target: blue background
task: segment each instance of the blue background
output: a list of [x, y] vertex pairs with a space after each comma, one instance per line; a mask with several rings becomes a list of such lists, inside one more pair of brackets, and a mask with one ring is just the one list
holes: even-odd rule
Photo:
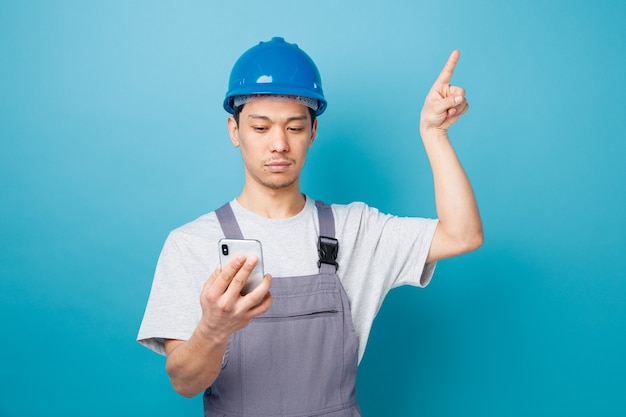
[[381, 1], [305, 2], [270, 0], [261, 2], [45, 1], [0, 1], [0, 305], [1, 363], [0, 416], [70, 416], [201, 415], [200, 396], [188, 401], [173, 392], [164, 371], [164, 359], [135, 343], [157, 258], [167, 232], [236, 196], [243, 185], [239, 153], [229, 142], [222, 102], [231, 65], [242, 52], [259, 41], [279, 35], [299, 44], [319, 64], [329, 105], [304, 172], [303, 189], [313, 197], [340, 203], [358, 200], [399, 215], [435, 216], [430, 172], [418, 134], [418, 117], [424, 97], [454, 47], [462, 51], [453, 82], [466, 88], [471, 109], [450, 132], [479, 199], [486, 235], [485, 245], [476, 252], [439, 263], [434, 281], [427, 289], [403, 288], [391, 292], [376, 320], [359, 376], [358, 394], [365, 415], [423, 416], [626, 416], [626, 275], [624, 271], [626, 186], [625, 182], [626, 7], [622, 1]]

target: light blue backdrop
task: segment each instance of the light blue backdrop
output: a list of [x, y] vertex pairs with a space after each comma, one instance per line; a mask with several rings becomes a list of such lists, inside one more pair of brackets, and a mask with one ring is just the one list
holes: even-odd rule
[[1, 416], [139, 416], [201, 415], [200, 396], [189, 401], [173, 393], [163, 369], [165, 360], [134, 343], [160, 248], [169, 230], [227, 201], [240, 191], [242, 180], [240, 156], [229, 142], [221, 103], [232, 63], [245, 49], [275, 35], [297, 43], [315, 59], [322, 73], [329, 108], [320, 120], [319, 138], [310, 154], [303, 184], [306, 193], [330, 202], [360, 200], [398, 215], [434, 216], [431, 176], [416, 128], [423, 97], [454, 47], [462, 51], [453, 83], [466, 87], [471, 109], [450, 133], [474, 185], [484, 220], [486, 244], [477, 252], [439, 263], [435, 279], [427, 289], [404, 288], [392, 291], [377, 319], [360, 373], [358, 389], [363, 411], [367, 416], [626, 416], [626, 360], [625, 185], [626, 7], [622, 1], [344, 1], [184, 2], [124, 1], [4, 1], [0, 2], [0, 306]]

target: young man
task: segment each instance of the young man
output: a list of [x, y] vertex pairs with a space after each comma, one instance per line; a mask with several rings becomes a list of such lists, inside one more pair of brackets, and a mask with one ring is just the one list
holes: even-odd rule
[[[148, 304], [138, 336], [139, 343], [167, 356], [166, 369], [175, 390], [188, 398], [204, 391], [205, 416], [360, 416], [355, 390], [356, 369], [365, 349], [370, 327], [389, 289], [401, 285], [425, 286], [432, 276], [435, 261], [474, 250], [483, 243], [482, 225], [472, 188], [448, 138], [447, 130], [468, 108], [463, 88], [449, 85], [459, 54], [455, 50], [428, 94], [421, 114], [420, 131], [433, 173], [438, 220], [398, 217], [384, 214], [362, 203], [329, 206], [311, 199], [300, 191], [300, 173], [316, 137], [317, 117], [327, 109], [319, 74], [314, 62], [296, 45], [275, 37], [244, 52], [233, 68], [224, 107], [229, 112], [228, 127], [232, 144], [240, 149], [245, 169], [245, 183], [241, 194], [223, 207], [177, 229], [170, 233], [159, 259]], [[220, 268], [217, 241], [223, 237], [256, 239], [262, 241], [264, 268], [268, 273], [255, 289], [243, 296], [241, 290], [258, 259], [239, 257]]]

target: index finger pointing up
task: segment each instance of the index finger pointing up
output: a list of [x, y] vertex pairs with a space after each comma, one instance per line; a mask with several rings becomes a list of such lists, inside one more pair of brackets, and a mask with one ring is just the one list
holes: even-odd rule
[[451, 54], [448, 60], [440, 74], [437, 80], [437, 84], [449, 84], [453, 74], [456, 65], [460, 55], [460, 53], [458, 50], [454, 50]]

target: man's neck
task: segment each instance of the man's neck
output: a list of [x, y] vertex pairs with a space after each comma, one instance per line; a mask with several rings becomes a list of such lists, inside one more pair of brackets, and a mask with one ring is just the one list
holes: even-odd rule
[[272, 219], [283, 219], [295, 216], [304, 208], [306, 202], [306, 198], [298, 189], [294, 190], [259, 190], [255, 191], [245, 188], [237, 199], [241, 206], [261, 216]]

